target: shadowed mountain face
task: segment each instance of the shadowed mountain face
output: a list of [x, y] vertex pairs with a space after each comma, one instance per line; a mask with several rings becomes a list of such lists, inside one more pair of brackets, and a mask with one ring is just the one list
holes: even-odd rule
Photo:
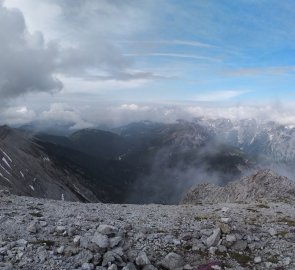
[[81, 185], [81, 176], [72, 171], [60, 166], [51, 160], [43, 147], [39, 144], [30, 136], [3, 125], [0, 129], [0, 185], [7, 187], [16, 194], [55, 199], [61, 199], [75, 201], [81, 201], [88, 202], [97, 201], [96, 197], [85, 185]]

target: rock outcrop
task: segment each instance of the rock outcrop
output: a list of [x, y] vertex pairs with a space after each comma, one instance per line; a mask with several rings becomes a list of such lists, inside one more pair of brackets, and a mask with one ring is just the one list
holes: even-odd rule
[[200, 184], [190, 190], [185, 196], [182, 201], [183, 204], [212, 203], [238, 202], [267, 201], [295, 201], [295, 182], [285, 177], [280, 176], [271, 170], [260, 170], [252, 175], [244, 177], [240, 180], [231, 182], [223, 187], [208, 183]]

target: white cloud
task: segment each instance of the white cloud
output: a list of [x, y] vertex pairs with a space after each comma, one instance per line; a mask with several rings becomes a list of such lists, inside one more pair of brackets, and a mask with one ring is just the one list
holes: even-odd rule
[[36, 123], [40, 126], [48, 127], [57, 125], [70, 127], [72, 129], [94, 128], [102, 124], [114, 127], [138, 121], [147, 120], [158, 122], [170, 123], [182, 119], [189, 121], [196, 117], [202, 117], [211, 119], [224, 118], [236, 120], [253, 118], [261, 122], [272, 121], [286, 125], [295, 125], [295, 110], [294, 104], [263, 104], [255, 106], [246, 105], [232, 106], [225, 107], [214, 104], [209, 106], [193, 103], [173, 105], [157, 104], [143, 104], [129, 103], [114, 105], [113, 106], [105, 105], [96, 106], [94, 105], [77, 108], [64, 103], [53, 103], [48, 110], [38, 113], [25, 106], [12, 107], [2, 110], [0, 117], [0, 124], [20, 125], [30, 123]]
[[56, 4], [52, 2], [36, 0], [4, 0], [4, 5], [9, 8], [16, 8], [20, 9], [23, 14], [25, 18], [28, 29], [31, 32], [40, 31], [43, 33], [47, 40], [50, 40], [58, 38], [58, 32], [54, 30], [55, 28], [56, 19], [61, 13], [61, 8]]
[[36, 119], [36, 114], [34, 111], [30, 110], [25, 106], [20, 106], [22, 107], [10, 107], [5, 109], [1, 111], [0, 118], [0, 122], [12, 125], [17, 125], [26, 123], [30, 123], [32, 121]]
[[120, 109], [124, 110], [135, 111], [146, 111], [150, 109], [150, 107], [146, 106], [142, 106], [135, 104], [122, 104], [120, 107]]
[[50, 106], [49, 111], [45, 111], [40, 114], [37, 119], [40, 121], [45, 121], [54, 123], [67, 124], [71, 125], [71, 129], [80, 129], [93, 127], [93, 124], [83, 119], [80, 111], [66, 104], [62, 103], [55, 103]]
[[13, 98], [31, 92], [56, 92], [62, 88], [62, 83], [55, 76], [56, 67], [55, 64], [58, 54], [56, 43], [45, 43], [41, 32], [29, 32], [27, 28], [23, 15], [18, 9], [9, 9], [4, 6], [2, 1], [0, 1], [0, 74], [0, 104], [4, 99]]

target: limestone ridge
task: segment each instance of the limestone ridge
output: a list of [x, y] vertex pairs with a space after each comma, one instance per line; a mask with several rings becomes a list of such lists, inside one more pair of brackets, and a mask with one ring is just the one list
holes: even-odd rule
[[279, 175], [272, 171], [267, 169], [268, 170], [260, 170], [249, 176], [244, 177], [237, 181], [232, 182], [223, 187], [217, 186], [213, 184], [206, 183], [197, 185], [187, 193], [182, 201], [185, 204], [193, 204], [201, 202], [213, 203], [226, 202], [240, 202], [263, 201], [285, 201], [292, 202], [295, 198], [295, 182], [285, 177]]

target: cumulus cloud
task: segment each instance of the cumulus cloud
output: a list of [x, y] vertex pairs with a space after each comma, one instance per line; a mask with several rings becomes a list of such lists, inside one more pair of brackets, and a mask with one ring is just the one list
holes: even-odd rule
[[26, 106], [23, 106], [19, 107], [10, 107], [3, 110], [0, 115], [0, 122], [4, 123], [8, 123], [11, 125], [19, 125], [32, 122], [33, 121], [36, 119], [36, 114], [33, 110], [29, 110]]
[[[148, 27], [147, 19], [148, 13], [143, 7], [149, 7], [148, 3], [140, 4], [136, 1], [108, 1], [104, 0], [96, 1], [78, 1], [74, 2], [66, 0], [40, 2], [35, 0], [30, 0], [27, 4], [22, 1], [15, 0], [11, 3], [0, 1], [0, 96], [2, 101], [9, 98], [13, 98], [31, 92], [45, 92], [54, 93], [63, 88], [62, 78], [66, 77], [75, 78], [81, 78], [86, 81], [92, 81], [101, 82], [105, 81], [132, 82], [136, 85], [159, 79], [167, 79], [168, 77], [148, 71], [134, 69], [134, 63], [130, 58], [125, 56], [113, 40], [119, 37], [128, 37], [137, 32]], [[31, 32], [31, 29], [38, 29], [38, 23], [34, 20], [31, 11], [35, 4], [43, 12], [45, 7], [53, 7], [48, 9], [51, 16], [47, 16], [49, 27], [40, 25], [42, 31], [56, 30], [55, 35], [49, 35], [49, 38], [55, 37], [54, 42], [44, 38], [44, 34], [39, 31]], [[22, 12], [28, 16], [30, 29], [26, 25], [26, 18]], [[17, 6], [22, 10], [11, 8], [13, 4]]]
[[93, 124], [84, 120], [81, 115], [81, 113], [79, 110], [68, 105], [63, 103], [55, 103], [50, 106], [49, 110], [43, 112], [39, 115], [37, 119], [43, 121], [62, 124], [65, 125], [70, 125], [70, 129], [81, 129], [93, 127]]
[[3, 6], [3, 1], [0, 1], [0, 88], [0, 96], [1, 100], [18, 96], [30, 92], [54, 92], [62, 89], [62, 83], [55, 77], [55, 61], [58, 55], [58, 49], [54, 43], [45, 44], [42, 33], [38, 32], [30, 33], [26, 27], [25, 20], [21, 12], [15, 9], [9, 9]]

